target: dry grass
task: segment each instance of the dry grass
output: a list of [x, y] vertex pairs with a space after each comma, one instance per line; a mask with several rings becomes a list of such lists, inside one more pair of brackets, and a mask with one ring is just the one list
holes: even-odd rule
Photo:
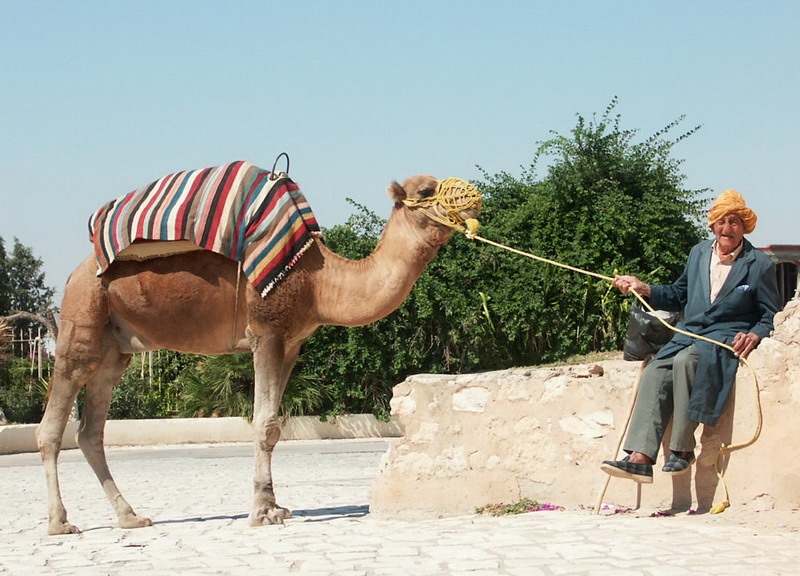
[[596, 352], [583, 355], [577, 355], [571, 356], [563, 360], [546, 365], [548, 366], [557, 366], [583, 364], [587, 364], [610, 360], [618, 360], [623, 358], [623, 351], [614, 351], [612, 352]]

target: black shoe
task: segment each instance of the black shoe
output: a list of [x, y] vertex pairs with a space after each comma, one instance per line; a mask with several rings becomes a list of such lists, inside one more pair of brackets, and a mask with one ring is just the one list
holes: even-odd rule
[[614, 477], [631, 479], [639, 483], [648, 484], [653, 482], [653, 469], [652, 464], [631, 463], [628, 455], [620, 461], [604, 461], [601, 466], [601, 470]]
[[671, 451], [668, 459], [662, 469], [662, 471], [668, 474], [677, 476], [685, 473], [689, 471], [691, 465], [695, 460], [694, 452], [683, 453]]

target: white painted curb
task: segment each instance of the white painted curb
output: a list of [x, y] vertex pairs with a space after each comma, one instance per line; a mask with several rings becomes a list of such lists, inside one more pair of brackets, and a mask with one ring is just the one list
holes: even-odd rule
[[[104, 444], [108, 446], [242, 442], [251, 442], [253, 438], [251, 424], [244, 418], [221, 418], [122, 420], [107, 421], [105, 429]], [[282, 423], [281, 440], [341, 439], [350, 438], [397, 437], [404, 435], [398, 421], [381, 422], [370, 414], [340, 416], [324, 422], [318, 417], [306, 416], [285, 418]], [[37, 424], [0, 426], [0, 454], [7, 454], [37, 451], [35, 432]], [[77, 448], [75, 438], [80, 422], [68, 422], [62, 442], [62, 448]]]

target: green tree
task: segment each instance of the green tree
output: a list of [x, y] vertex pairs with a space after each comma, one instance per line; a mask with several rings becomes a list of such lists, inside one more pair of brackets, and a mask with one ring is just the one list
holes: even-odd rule
[[[0, 317], [19, 312], [26, 314], [30, 318], [18, 318], [15, 323], [17, 329], [25, 332], [37, 323], [29, 316], [39, 316], [46, 318], [53, 308], [53, 297], [56, 291], [45, 284], [45, 275], [42, 269], [43, 264], [42, 260], [34, 256], [32, 249], [21, 244], [18, 239], [14, 237], [14, 246], [10, 256], [5, 250], [3, 240], [0, 236]], [[47, 328], [46, 321], [43, 326]]]
[[41, 313], [52, 307], [55, 290], [45, 284], [45, 274], [42, 270], [43, 263], [41, 259], [34, 256], [32, 249], [23, 245], [15, 237], [13, 250], [11, 256], [6, 258], [6, 267], [9, 281], [10, 293], [10, 309], [16, 311], [25, 311], [33, 313]]
[[4, 239], [0, 235], [0, 316], [4, 316], [8, 315], [11, 309], [11, 287], [8, 269], [8, 261]]
[[[484, 224], [495, 240], [570, 265], [611, 276], [616, 272], [635, 273], [652, 282], [670, 281], [678, 277], [690, 248], [705, 235], [699, 219], [702, 203], [698, 198], [702, 190], [684, 190], [680, 162], [671, 156], [673, 147], [696, 131], [696, 127], [670, 140], [667, 135], [681, 124], [682, 117], [642, 142], [634, 143], [637, 131], [622, 129], [620, 115], [614, 115], [615, 98], [597, 123], [580, 116], [570, 136], [557, 135], [540, 144], [533, 162], [518, 181], [506, 174], [489, 177], [483, 187], [488, 207]], [[630, 300], [611, 292], [607, 282], [542, 264], [521, 264], [506, 257], [495, 269], [485, 271], [492, 280], [491, 294], [499, 327], [509, 344], [509, 356], [535, 363], [560, 359], [575, 353], [620, 349], [627, 324]], [[543, 159], [551, 160], [545, 177], [538, 180], [535, 169]]]
[[[47, 313], [52, 307], [53, 289], [44, 285], [44, 275], [41, 270], [42, 261], [34, 256], [32, 250], [24, 246], [15, 238], [11, 256], [6, 252], [4, 240], [0, 236], [0, 316], [8, 320], [5, 341], [11, 340], [11, 327], [25, 333], [29, 327], [33, 327], [37, 318], [48, 324]], [[37, 422], [41, 416], [45, 400], [46, 386], [32, 366], [32, 358], [25, 357], [34, 350], [30, 347], [20, 346], [17, 350], [18, 358], [10, 357], [7, 347], [0, 356], [0, 406], [9, 420], [15, 422]], [[43, 353], [43, 379], [50, 372], [53, 358]]]

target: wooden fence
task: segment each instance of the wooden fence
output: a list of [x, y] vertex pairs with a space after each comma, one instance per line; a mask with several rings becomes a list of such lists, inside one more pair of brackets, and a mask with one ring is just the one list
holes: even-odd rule
[[23, 358], [30, 359], [30, 372], [32, 376], [36, 372], [39, 380], [49, 380], [51, 367], [51, 363], [45, 361], [50, 355], [49, 347], [48, 332], [40, 327], [35, 330], [31, 327], [26, 330], [11, 329], [9, 343], [11, 355]]
[[[30, 359], [30, 375], [36, 374], [40, 380], [49, 381], [51, 372], [52, 363], [47, 361], [52, 355], [50, 348], [55, 345], [48, 336], [48, 332], [40, 327], [35, 331], [31, 328], [24, 330], [7, 327], [8, 335], [8, 353], [13, 356]], [[154, 365], [153, 351], [133, 355], [140, 357], [139, 366], [141, 380], [147, 380], [151, 386], [154, 380]]]

